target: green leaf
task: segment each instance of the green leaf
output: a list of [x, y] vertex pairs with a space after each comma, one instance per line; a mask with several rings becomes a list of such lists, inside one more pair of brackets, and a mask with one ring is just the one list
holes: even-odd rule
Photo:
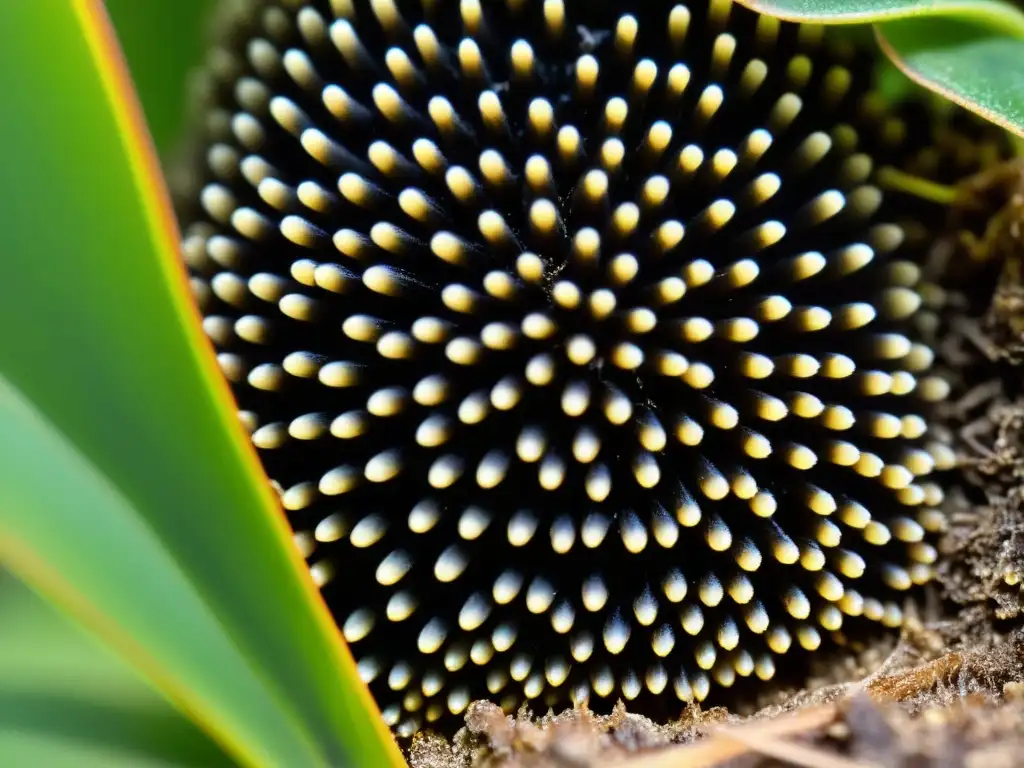
[[90, 0], [38, 0], [0, 3], [0, 82], [7, 118], [0, 123], [3, 182], [0, 194], [0, 350], [0, 560], [115, 647], [239, 761], [251, 765], [401, 765], [401, 758], [290, 538], [289, 528], [242, 429], [190, 298], [170, 209], [134, 96], [100, 3]]
[[168, 1], [106, 0], [106, 5], [124, 53], [155, 144], [162, 155], [174, 148], [181, 135], [187, 105], [188, 79], [194, 68], [201, 63], [210, 13], [216, 4], [216, 0], [172, 0]]
[[876, 27], [876, 34], [880, 45], [897, 67], [913, 80], [1018, 135], [1024, 136], [1024, 75], [1021, 68], [1024, 61], [1024, 40], [995, 35], [979, 27], [946, 19], [935, 18], [885, 23]]
[[195, 727], [107, 649], [93, 641], [8, 574], [0, 572], [0, 623], [6, 628], [0, 635], [0, 764], [14, 766], [46, 766], [50, 768], [225, 768], [235, 764]]
[[1024, 12], [1001, 0], [736, 0], [739, 4], [761, 13], [789, 21], [834, 24], [850, 24], [880, 22], [927, 16], [947, 16], [979, 24], [1016, 36], [1024, 36]]
[[325, 760], [281, 700], [267, 686], [147, 522], [142, 511], [66, 436], [6, 380], [0, 377], [0, 516], [0, 555], [12, 568], [81, 619], [152, 680], [182, 709], [194, 714], [215, 739], [243, 763], [254, 766], [287, 764], [289, 758], [310, 765], [324, 765]]
[[912, 80], [1020, 136], [1024, 136], [1024, 83], [1020, 74], [1024, 53], [1024, 11], [1000, 0], [737, 0], [742, 4], [756, 11], [788, 20], [829, 24], [875, 23], [876, 37], [891, 61]]

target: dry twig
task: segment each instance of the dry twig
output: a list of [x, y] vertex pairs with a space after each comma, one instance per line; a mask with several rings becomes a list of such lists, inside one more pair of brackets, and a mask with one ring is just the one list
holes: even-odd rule
[[[787, 737], [809, 733], [832, 723], [837, 716], [837, 707], [832, 704], [805, 709], [793, 714], [734, 726], [714, 729], [704, 740], [694, 744], [658, 750], [623, 760], [606, 763], [604, 768], [712, 768], [746, 753], [753, 752], [776, 755], [763, 749], [771, 750], [781, 745], [796, 746], [782, 740]], [[838, 763], [834, 768], [868, 768], [864, 763]], [[833, 768], [833, 766], [819, 761], [812, 764], [821, 768]], [[796, 762], [798, 766], [808, 764]]]

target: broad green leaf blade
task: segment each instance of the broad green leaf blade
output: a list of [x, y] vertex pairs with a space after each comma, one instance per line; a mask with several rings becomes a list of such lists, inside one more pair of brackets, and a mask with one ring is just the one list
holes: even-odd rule
[[947, 16], [990, 27], [1009, 35], [1024, 36], [1024, 12], [1001, 0], [736, 0], [739, 4], [761, 13], [789, 21], [834, 24], [852, 24], [889, 21], [927, 16]]
[[7, 573], [0, 572], [0, 668], [0, 765], [87, 768], [226, 768], [236, 764], [108, 650], [85, 635]]
[[876, 27], [876, 35], [880, 45], [895, 65], [914, 81], [1020, 136], [1024, 136], [1024, 40], [993, 34], [975, 26], [946, 19], [936, 18], [887, 23]]
[[[102, 573], [134, 561], [132, 552], [111, 540], [103, 555], [92, 552], [60, 525], [40, 526], [33, 516], [72, 515], [75, 511], [0, 504], [5, 546], [20, 557], [20, 573], [106, 636], [131, 639], [154, 621], [168, 630], [164, 645], [154, 648], [137, 641], [134, 658], [165, 692], [193, 696], [189, 711], [211, 732], [230, 748], [264, 755], [292, 740], [292, 748], [317, 753], [302, 765], [401, 765], [401, 758], [357, 673], [352, 659], [291, 542], [289, 530], [242, 429], [191, 300], [177, 250], [177, 234], [137, 104], [99, 0], [38, 0], [0, 3], [0, 87], [5, 95], [0, 164], [6, 181], [0, 194], [0, 371], [47, 425], [65, 457], [78, 457], [80, 477], [102, 478], [120, 504], [108, 523], [129, 531], [124, 512], [131, 509], [138, 517], [134, 537], [156, 543], [180, 572], [173, 592], [158, 591], [158, 578], [110, 582]], [[211, 666], [209, 680], [196, 679], [197, 670], [209, 661], [188, 620], [177, 621], [172, 597], [193, 612], [200, 599], [237, 652], [236, 666]], [[280, 716], [270, 723], [241, 714], [275, 703]], [[171, 652], [191, 655], [189, 670], [175, 669]], [[242, 686], [237, 665], [245, 661], [256, 678]], [[245, 737], [227, 744], [227, 725]], [[81, 506], [76, 511], [87, 520], [93, 509]], [[85, 590], [86, 576], [98, 590]]]
[[173, 149], [181, 135], [186, 112], [189, 77], [202, 60], [210, 14], [217, 0], [169, 0], [144, 2], [139, 0], [106, 0], [106, 7], [117, 32], [155, 145], [162, 155]]

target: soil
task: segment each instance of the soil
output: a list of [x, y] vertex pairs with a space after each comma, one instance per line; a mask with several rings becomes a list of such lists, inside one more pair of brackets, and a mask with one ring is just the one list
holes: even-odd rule
[[[953, 385], [953, 393], [935, 416], [936, 428], [947, 431], [959, 458], [959, 468], [947, 485], [947, 529], [939, 542], [942, 555], [939, 577], [917, 603], [898, 638], [880, 638], [856, 656], [826, 658], [802, 690], [774, 690], [758, 711], [744, 716], [719, 708], [688, 707], [678, 721], [662, 724], [628, 712], [621, 702], [610, 715], [597, 715], [584, 708], [534, 717], [525, 710], [512, 718], [487, 701], [471, 705], [463, 727], [451, 741], [432, 734], [419, 734], [407, 749], [411, 768], [757, 768], [764, 766], [803, 766], [809, 768], [954, 768], [1007, 768], [1024, 765], [1024, 412], [1024, 291], [1021, 279], [1023, 198], [1013, 198], [1023, 177], [1019, 166], [1009, 176], [1010, 184], [988, 185], [990, 201], [970, 219], [951, 212], [945, 233], [933, 241], [924, 267], [945, 290], [943, 325], [936, 340], [937, 360]], [[967, 247], [964, 230], [976, 232], [975, 247]]]

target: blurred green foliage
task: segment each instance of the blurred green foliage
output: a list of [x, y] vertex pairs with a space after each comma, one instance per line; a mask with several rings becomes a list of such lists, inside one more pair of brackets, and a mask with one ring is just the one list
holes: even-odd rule
[[0, 756], [8, 766], [44, 766], [52, 768], [152, 768], [159, 766], [188, 766], [198, 768], [221, 768], [235, 764], [193, 724], [178, 713], [114, 653], [90, 637], [5, 572], [0, 569], [0, 622], [9, 629], [0, 633]]
[[187, 97], [187, 74], [202, 61], [210, 13], [217, 0], [106, 0], [107, 9], [116, 29], [158, 150], [163, 155], [172, 150], [182, 131]]

